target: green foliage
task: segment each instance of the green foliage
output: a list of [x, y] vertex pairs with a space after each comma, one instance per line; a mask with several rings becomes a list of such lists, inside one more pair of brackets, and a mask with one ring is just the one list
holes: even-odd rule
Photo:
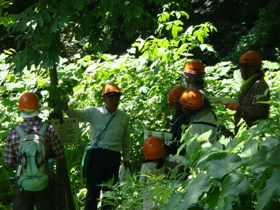
[[[20, 71], [26, 67], [30, 69], [33, 64], [36, 68], [40, 65], [41, 67], [46, 69], [54, 67], [55, 63], [59, 61], [59, 56], [62, 49], [62, 45], [60, 39], [60, 33], [63, 29], [65, 24], [68, 20], [66, 14], [56, 11], [55, 7], [46, 3], [47, 2], [42, 1], [34, 4], [21, 13], [13, 15], [13, 23], [9, 24], [8, 30], [12, 31], [17, 34], [18, 34], [15, 39], [17, 42], [18, 48], [22, 50], [13, 56], [13, 60], [12, 60], [14, 64], [13, 68], [16, 72]], [[54, 10], [58, 13], [53, 14]]]
[[12, 3], [12, 1], [2, 0], [0, 2], [0, 25], [7, 26], [11, 23], [11, 18], [9, 14], [7, 14], [9, 13], [5, 11]]
[[[275, 74], [279, 68], [278, 63], [265, 62], [265, 67], [269, 67], [270, 71], [266, 73], [266, 78], [271, 88], [271, 118], [265, 121], [260, 121], [258, 125], [247, 130], [241, 128], [239, 132], [233, 139], [229, 139], [222, 136], [217, 144], [210, 147], [207, 143], [203, 144], [200, 149], [199, 157], [195, 164], [191, 164], [191, 173], [188, 180], [184, 181], [175, 180], [171, 178], [161, 180], [157, 180], [157, 184], [149, 185], [145, 187], [156, 192], [161, 190], [161, 186], [164, 186], [164, 190], [160, 191], [165, 195], [157, 199], [157, 203], [161, 209], [248, 209], [277, 209], [279, 205], [279, 187], [277, 177], [279, 178], [279, 169], [280, 157], [278, 152], [280, 147], [279, 140], [279, 120], [278, 115], [280, 106], [279, 101], [279, 76]], [[239, 77], [236, 73], [234, 78], [224, 78], [226, 72], [233, 68], [232, 63], [221, 63], [217, 66], [207, 68], [207, 80], [209, 94], [217, 96], [235, 96], [237, 92], [236, 81]], [[230, 111], [225, 112], [225, 107], [216, 106], [219, 118], [222, 118], [224, 123], [231, 125], [233, 122]], [[122, 194], [124, 197], [129, 196], [132, 190], [126, 191], [127, 185], [123, 183], [117, 187], [122, 186]], [[126, 202], [116, 205], [121, 209], [126, 208]], [[136, 183], [135, 192], [139, 191], [139, 187]], [[224, 83], [228, 89], [223, 91]], [[119, 189], [113, 192], [119, 195]], [[214, 81], [212, 78], [215, 74], [217, 78]], [[127, 180], [129, 186], [132, 184]], [[139, 201], [138, 197], [135, 201]]]
[[[242, 130], [242, 136], [231, 141], [225, 141], [226, 149], [220, 150], [215, 147], [203, 158], [199, 162], [197, 166], [204, 170], [195, 177], [189, 177], [190, 182], [181, 182], [185, 190], [178, 192], [174, 194], [174, 190], [178, 187], [173, 180], [169, 180], [165, 188], [168, 192], [167, 186], [174, 187], [169, 195], [170, 199], [163, 209], [168, 209], [172, 208], [179, 209], [187, 209], [193, 204], [197, 204], [205, 208], [209, 205], [207, 209], [237, 209], [245, 209], [245, 203], [249, 204], [248, 208], [255, 209], [256, 191], [263, 195], [257, 203], [264, 204], [256, 208], [264, 209], [273, 200], [279, 196], [277, 193], [279, 189], [277, 182], [272, 179], [277, 177], [279, 163], [279, 159], [274, 152], [279, 151], [279, 136], [276, 140], [270, 136], [265, 138], [259, 135], [261, 130], [271, 129], [270, 122], [265, 125], [260, 125], [247, 131]], [[216, 197], [216, 202], [214, 201], [213, 190]], [[163, 186], [162, 181], [156, 185]], [[267, 160], [274, 161], [270, 164]], [[258, 137], [258, 141], [253, 140]], [[273, 183], [273, 187], [269, 187]], [[247, 200], [239, 200], [245, 198]], [[255, 147], [256, 144], [260, 146]], [[220, 141], [223, 143], [222, 138]], [[278, 123], [276, 127], [280, 125]]]
[[[280, 18], [279, 16], [279, 12], [280, 6], [278, 1], [270, 1], [268, 5], [260, 10], [258, 19], [255, 23], [253, 28], [252, 29], [248, 31], [246, 35], [241, 37], [239, 42], [237, 43], [236, 48], [234, 55], [231, 52], [229, 55], [233, 55], [235, 60], [245, 51], [252, 49], [260, 49], [264, 46], [268, 45], [273, 42], [280, 39], [278, 37], [278, 32], [280, 29], [279, 25], [277, 20]], [[270, 54], [274, 53], [276, 52], [270, 52]], [[280, 46], [276, 45], [275, 48]], [[267, 54], [269, 53], [268, 51]]]
[[[13, 63], [12, 67], [16, 72], [21, 71], [26, 67], [30, 69], [33, 64], [37, 68], [48, 70], [54, 68], [61, 58], [78, 52], [88, 52], [92, 53], [105, 52], [112, 45], [116, 48], [114, 39], [120, 39], [118, 34], [122, 34], [124, 40], [130, 40], [139, 34], [139, 29], [146, 30], [146, 28], [153, 28], [156, 24], [156, 20], [146, 8], [157, 6], [161, 3], [161, 0], [143, 1], [117, 1], [113, 0], [99, 1], [84, 1], [64, 0], [60, 1], [46, 0], [33, 1], [35, 2], [24, 10], [16, 14], [5, 12], [1, 12], [2, 9], [7, 9], [11, 3], [10, 1], [0, 1], [0, 12], [1, 16], [0, 23], [4, 26], [6, 31], [13, 35], [16, 43], [15, 51], [9, 62]], [[13, 5], [16, 9], [18, 1]]]
[[[167, 107], [166, 96], [169, 90], [177, 83], [176, 78], [178, 77], [185, 62], [185, 58], [177, 61], [171, 59], [173, 57], [166, 58], [166, 53], [173, 54], [175, 51], [179, 57], [189, 51], [200, 43], [202, 37], [208, 35], [208, 33], [195, 33], [199, 31], [209, 30], [204, 26], [202, 27], [195, 27], [191, 30], [187, 31], [178, 31], [177, 36], [181, 43], [190, 42], [179, 54], [176, 50], [180, 45], [174, 45], [172, 39], [164, 44], [164, 39], [150, 37], [145, 41], [140, 39], [144, 46], [139, 45], [139, 41], [130, 49], [128, 54], [121, 56], [117, 56], [106, 54], [88, 55], [84, 57], [75, 56], [72, 60], [62, 59], [56, 65], [58, 77], [58, 85], [54, 90], [49, 81], [49, 71], [44, 71], [45, 69], [38, 70], [36, 62], [30, 61], [35, 64], [22, 71], [22, 73], [14, 74], [8, 70], [9, 66], [5, 64], [6, 57], [3, 57], [3, 69], [8, 69], [3, 71], [1, 81], [3, 81], [1, 88], [1, 95], [6, 97], [9, 104], [1, 104], [2, 110], [9, 109], [7, 113], [13, 117], [6, 122], [2, 139], [3, 145], [9, 129], [19, 120], [16, 114], [17, 101], [20, 95], [24, 90], [36, 91], [42, 95], [42, 118], [47, 119], [53, 105], [60, 105], [56, 102], [60, 99], [51, 97], [54, 93], [56, 96], [67, 97], [71, 95], [70, 100], [71, 106], [75, 108], [84, 108], [90, 106], [101, 104], [101, 90], [104, 84], [108, 82], [113, 82], [119, 84], [124, 96], [122, 99], [121, 107], [131, 116], [131, 138], [133, 146], [132, 151], [133, 168], [137, 171], [142, 160], [141, 155], [141, 149], [143, 138], [143, 129], [160, 130], [165, 131], [169, 130], [169, 122], [171, 115], [171, 110]], [[84, 198], [83, 181], [80, 176], [79, 172], [80, 168], [79, 156], [83, 151], [83, 147], [88, 143], [90, 135], [88, 125], [81, 123], [81, 137], [82, 141], [80, 145], [70, 146], [67, 147], [67, 158], [71, 181], [78, 202]], [[137, 58], [132, 52], [138, 51], [143, 53]], [[40, 54], [34, 57], [34, 59], [40, 58]], [[199, 41], [195, 34], [199, 34]], [[5, 111], [0, 115], [5, 116]], [[1, 103], [5, 101], [3, 96]], [[31, 6], [30, 11], [35, 8]], [[146, 48], [147, 44], [151, 47]], [[158, 49], [152, 51], [149, 49]]]
[[[2, 150], [9, 130], [19, 119], [17, 115], [17, 102], [20, 94], [27, 90], [38, 91], [42, 96], [42, 116], [45, 120], [52, 109], [50, 105], [58, 103], [49, 95], [56, 93], [61, 97], [70, 97], [70, 103], [73, 108], [83, 108], [101, 104], [101, 89], [106, 82], [113, 82], [118, 83], [123, 93], [120, 108], [124, 109], [131, 117], [131, 129], [133, 176], [128, 180], [115, 185], [110, 196], [114, 198], [114, 205], [119, 209], [140, 209], [143, 200], [142, 189], [147, 188], [152, 191], [152, 198], [161, 209], [253, 209], [257, 208], [261, 210], [279, 204], [279, 186], [278, 182], [280, 158], [279, 154], [280, 140], [279, 128], [280, 124], [278, 115], [280, 107], [279, 67], [279, 63], [264, 62], [264, 66], [269, 69], [265, 75], [271, 89], [271, 118], [247, 130], [242, 128], [232, 140], [222, 136], [216, 145], [204, 144], [198, 147], [190, 162], [185, 166], [190, 167], [189, 180], [178, 180], [172, 177], [158, 177], [152, 179], [153, 184], [145, 186], [138, 183], [138, 173], [142, 159], [141, 151], [144, 129], [163, 131], [169, 131], [172, 111], [167, 104], [167, 93], [176, 84], [181, 84], [178, 78], [187, 59], [195, 57], [192, 53], [194, 49], [213, 51], [214, 49], [206, 43], [207, 37], [216, 29], [209, 23], [203, 23], [183, 30], [181, 18], [189, 17], [186, 13], [179, 11], [164, 11], [159, 17], [159, 23], [158, 34], [147, 38], [138, 38], [125, 55], [98, 54], [82, 56], [78, 53], [74, 56], [68, 59], [59, 58], [58, 50], [53, 54], [57, 59], [45, 59], [51, 61], [55, 61], [58, 74], [58, 86], [54, 90], [49, 81], [49, 64], [46, 68], [37, 68], [38, 61], [46, 56], [50, 56], [52, 50], [51, 43], [45, 43], [50, 50], [46, 53], [36, 54], [35, 50], [46, 49], [40, 37], [31, 41], [37, 44], [28, 58], [29, 66], [20, 73], [15, 74], [9, 71], [10, 64], [5, 62], [7, 57], [1, 54], [0, 93], [1, 97], [0, 104], [1, 127], [0, 132], [0, 145]], [[206, 68], [207, 91], [209, 96], [236, 97], [241, 83], [240, 76], [234, 64], [230, 62], [221, 62], [214, 66], [210, 66]], [[77, 208], [82, 208], [86, 191], [84, 187], [85, 182], [80, 175], [80, 162], [84, 146], [88, 144], [90, 132], [87, 124], [81, 124], [81, 144], [66, 146], [67, 161], [73, 193]], [[227, 110], [223, 105], [213, 104], [221, 123], [225, 125], [229, 130], [233, 131], [233, 112]], [[45, 5], [35, 5], [18, 17], [23, 19], [29, 15], [35, 15], [37, 19], [27, 25], [40, 29], [45, 26], [40, 20], [38, 9]], [[1, 186], [7, 186], [7, 180], [13, 173], [4, 169], [1, 163], [0, 182]], [[7, 199], [11, 201], [12, 189], [7, 193], [8, 188], [1, 188], [1, 203], [8, 206], [9, 202], [2, 202]], [[58, 18], [56, 23], [49, 28], [52, 35], [64, 28], [63, 24], [59, 24], [60, 18], [53, 16]], [[71, 1], [76, 9], [83, 12], [83, 4], [78, 1]], [[113, 9], [114, 3], [108, 1], [101, 8], [109, 7]], [[28, 31], [29, 27], [20, 22], [23, 31]], [[55, 36], [46, 40], [51, 42], [58, 38]], [[49, 20], [47, 12], [42, 22]], [[15, 60], [17, 65], [21, 65], [22, 60]], [[165, 33], [171, 34], [166, 38]]]

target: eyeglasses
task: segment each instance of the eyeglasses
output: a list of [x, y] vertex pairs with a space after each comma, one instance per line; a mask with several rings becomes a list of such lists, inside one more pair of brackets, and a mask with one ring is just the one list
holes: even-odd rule
[[182, 79], [186, 79], [190, 78], [189, 74], [185, 72], [182, 72], [181, 75]]

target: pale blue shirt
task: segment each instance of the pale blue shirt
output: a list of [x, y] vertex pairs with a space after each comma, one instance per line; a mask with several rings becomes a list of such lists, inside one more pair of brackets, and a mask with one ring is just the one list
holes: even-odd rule
[[[187, 159], [194, 155], [195, 154], [202, 143], [202, 142], [197, 141], [196, 138], [197, 137], [207, 132], [209, 132], [209, 134], [208, 139], [205, 139], [205, 142], [209, 142], [213, 144], [218, 140], [217, 120], [216, 115], [212, 110], [205, 108], [200, 110], [190, 118], [190, 120], [189, 127], [185, 130], [183, 134], [182, 133], [181, 141], [187, 143], [186, 150], [186, 155]], [[190, 139], [191, 139], [193, 140], [191, 142]], [[193, 137], [196, 139], [192, 139]]]
[[[213, 143], [217, 141], [217, 132], [218, 134], [217, 127], [217, 119], [216, 115], [212, 110], [208, 109], [204, 109], [200, 110], [194, 115], [190, 118], [190, 121], [188, 131], [189, 135], [187, 138], [188, 138], [192, 137], [196, 135], [200, 135], [206, 132], [211, 131], [211, 133], [208, 140], [209, 142]], [[186, 136], [184, 136], [185, 140], [186, 138]]]
[[[122, 152], [123, 158], [125, 161], [130, 159], [130, 141], [129, 134], [130, 136], [129, 123], [129, 117], [124, 111], [118, 110], [111, 114], [103, 105], [99, 107], [94, 107], [88, 108], [81, 110], [67, 109], [66, 114], [70, 117], [77, 118], [81, 122], [87, 122], [90, 124], [91, 136], [91, 145], [96, 148], [100, 148], [107, 149], [118, 152]], [[112, 115], [116, 115], [114, 117], [104, 132], [104, 129], [112, 116]], [[101, 136], [99, 141], [97, 143], [97, 138], [101, 131], [103, 133]]]

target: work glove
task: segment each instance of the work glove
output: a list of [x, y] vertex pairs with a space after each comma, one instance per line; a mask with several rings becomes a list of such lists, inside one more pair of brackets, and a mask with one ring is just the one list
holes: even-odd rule
[[233, 102], [230, 102], [225, 105], [228, 109], [236, 111], [238, 107], [238, 105], [237, 104]]

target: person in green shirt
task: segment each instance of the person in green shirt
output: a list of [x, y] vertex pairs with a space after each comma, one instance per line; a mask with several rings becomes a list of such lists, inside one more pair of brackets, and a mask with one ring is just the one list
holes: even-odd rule
[[[92, 107], [81, 110], [76, 110], [69, 108], [67, 103], [64, 104], [64, 110], [68, 116], [76, 118], [81, 122], [89, 122], [91, 133], [91, 145], [93, 148], [89, 164], [89, 166], [86, 186], [87, 192], [85, 204], [85, 210], [93, 210], [97, 209], [99, 199], [101, 190], [106, 192], [107, 188], [100, 185], [107, 182], [112, 179], [114, 184], [118, 181], [118, 173], [121, 162], [121, 155], [125, 167], [130, 168], [130, 139], [129, 116], [125, 112], [118, 109], [120, 98], [122, 94], [118, 86], [114, 84], [106, 84], [103, 90], [103, 96], [104, 106]], [[102, 209], [112, 209], [112, 207], [102, 202]]]

